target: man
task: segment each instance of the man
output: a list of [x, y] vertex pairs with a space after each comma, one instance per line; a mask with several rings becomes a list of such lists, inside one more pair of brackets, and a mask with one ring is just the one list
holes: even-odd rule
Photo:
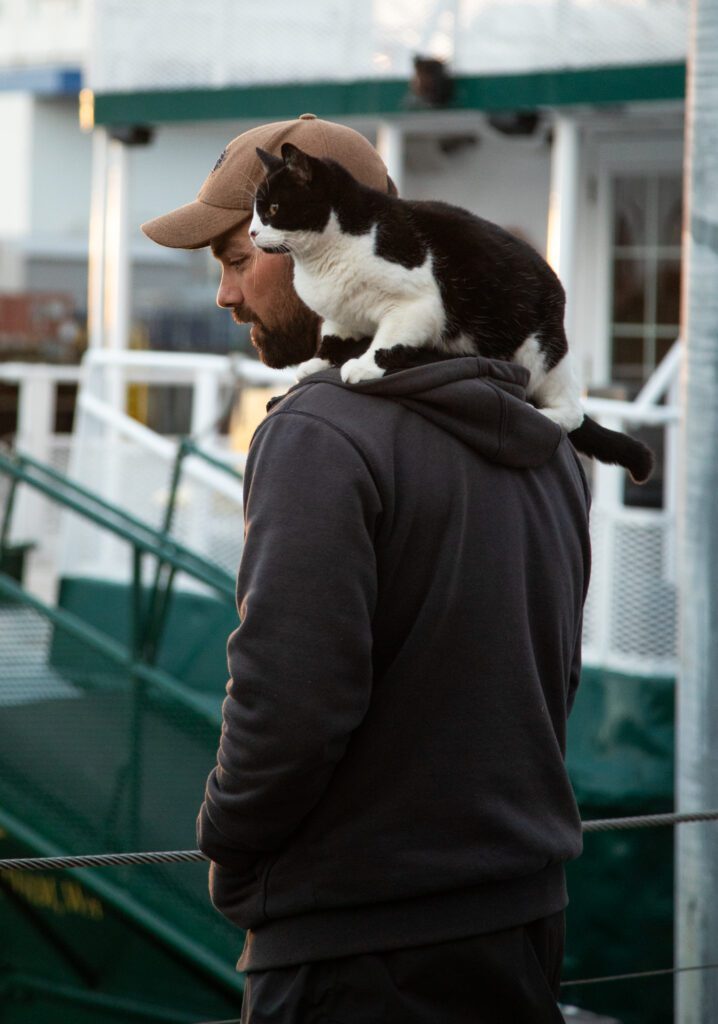
[[[210, 776], [198, 824], [198, 844], [211, 859], [210, 888], [214, 905], [248, 933], [239, 967], [247, 972], [243, 1022], [386, 1022], [390, 1024], [537, 1024], [562, 1020], [557, 1004], [566, 898], [564, 863], [581, 852], [581, 823], [564, 766], [566, 718], [578, 684], [582, 611], [589, 575], [588, 490], [577, 458], [564, 433], [525, 401], [526, 370], [511, 364], [465, 356], [428, 363], [355, 385], [343, 385], [337, 369], [308, 376], [273, 407], [252, 438], [245, 479], [245, 546], [237, 583], [241, 625], [228, 642], [230, 673], [217, 766]], [[257, 252], [247, 236], [253, 189], [264, 174], [254, 148], [276, 153], [287, 140], [315, 156], [332, 156], [367, 184], [391, 191], [385, 167], [365, 138], [307, 114], [294, 121], [252, 129], [230, 143], [194, 202], [142, 226], [160, 244], [192, 248], [210, 245], [223, 268], [217, 303], [252, 324], [252, 341], [264, 362], [281, 368], [312, 356], [318, 343], [318, 320], [293, 293], [290, 258]]]

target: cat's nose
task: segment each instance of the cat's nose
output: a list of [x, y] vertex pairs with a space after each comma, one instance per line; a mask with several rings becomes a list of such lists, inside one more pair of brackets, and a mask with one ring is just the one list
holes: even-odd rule
[[259, 232], [257, 229], [250, 229], [249, 231], [249, 235], [252, 239], [256, 238]]

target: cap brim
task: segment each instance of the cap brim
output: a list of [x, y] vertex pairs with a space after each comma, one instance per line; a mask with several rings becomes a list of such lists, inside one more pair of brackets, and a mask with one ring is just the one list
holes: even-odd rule
[[142, 224], [141, 228], [144, 234], [155, 242], [166, 247], [192, 249], [205, 247], [214, 239], [240, 224], [251, 216], [251, 211], [218, 207], [196, 200], [163, 215]]

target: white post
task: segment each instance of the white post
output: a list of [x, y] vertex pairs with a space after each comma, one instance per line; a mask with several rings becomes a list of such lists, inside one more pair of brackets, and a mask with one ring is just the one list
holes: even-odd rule
[[547, 260], [561, 280], [567, 296], [565, 321], [567, 334], [572, 341], [575, 367], [581, 366], [581, 360], [578, 356], [578, 331], [574, 329], [575, 306], [573, 289], [575, 277], [576, 243], [576, 229], [578, 210], [580, 139], [578, 126], [575, 120], [563, 115], [556, 115], [554, 119], [547, 241]]
[[[678, 686], [676, 784], [677, 808], [681, 813], [718, 807], [718, 555], [718, 463], [715, 446], [718, 435], [718, 292], [715, 285], [718, 278], [718, 4], [713, 0], [693, 0], [687, 65], [684, 233], [683, 237], [684, 285], [681, 334], [685, 344], [683, 387], [684, 424], [680, 465], [679, 521], [680, 611], [680, 677]], [[709, 824], [693, 824], [676, 828], [676, 965], [698, 966], [715, 962], [718, 943], [718, 832]], [[676, 1021], [680, 1024], [707, 1024], [718, 1020], [718, 971], [696, 970], [676, 975]]]
[[[128, 210], [129, 181], [128, 151], [125, 144], [115, 139], [110, 139], [108, 149], [107, 211], [105, 267], [104, 310], [104, 338], [105, 346], [117, 352], [126, 350], [129, 346], [130, 320], [130, 271]], [[118, 367], [108, 367], [108, 388], [107, 399], [115, 409], [125, 412], [124, 378]]]
[[377, 130], [377, 142], [376, 147], [386, 166], [390, 176], [397, 188], [400, 196], [403, 192], [404, 160], [404, 139], [403, 126], [399, 123], [394, 122], [382, 121]]
[[[108, 155], [104, 309], [104, 346], [117, 355], [129, 348], [130, 314], [130, 272], [128, 208], [129, 184], [129, 157], [127, 145], [117, 139], [109, 139]], [[106, 450], [102, 468], [104, 480], [101, 486], [106, 500], [126, 506], [125, 496], [120, 490], [124, 471], [125, 445], [114, 427], [108, 427], [105, 438]], [[121, 413], [126, 411], [126, 381], [124, 369], [117, 360], [111, 360], [105, 368], [104, 398], [112, 408]], [[117, 539], [106, 536], [102, 539], [102, 556], [111, 564], [123, 565], [126, 561], [126, 545], [122, 545]]]
[[[597, 609], [595, 620], [597, 624], [596, 645], [601, 664], [609, 664], [611, 659], [611, 645], [613, 629], [611, 610], [613, 606], [612, 585], [617, 566], [616, 551], [617, 522], [623, 507], [623, 492], [624, 470], [620, 467], [595, 461], [594, 465], [593, 490], [593, 517], [600, 520], [601, 557], [594, 561], [594, 576], [592, 583]], [[623, 430], [623, 424], [617, 420], [601, 416], [601, 424], [608, 429]]]
[[107, 205], [107, 175], [108, 139], [106, 130], [98, 127], [94, 129], [92, 141], [92, 169], [89, 238], [87, 318], [88, 343], [90, 347], [100, 349], [103, 345], [105, 273], [105, 244]]
[[219, 382], [217, 374], [211, 370], [200, 370], [195, 378], [193, 390], [190, 433], [194, 436], [200, 433], [210, 432], [212, 438], [216, 432], [214, 426], [219, 414]]
[[[37, 369], [20, 379], [18, 393], [17, 446], [21, 454], [26, 454], [44, 463], [50, 463], [50, 438], [54, 432], [55, 400], [55, 383], [51, 376]], [[15, 518], [14, 538], [21, 534], [23, 539], [42, 540], [45, 528], [44, 515], [46, 499], [36, 491], [27, 487], [20, 487]]]

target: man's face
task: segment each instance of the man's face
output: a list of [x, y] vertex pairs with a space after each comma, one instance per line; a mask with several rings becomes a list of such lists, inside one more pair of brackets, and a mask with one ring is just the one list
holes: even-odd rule
[[217, 296], [217, 305], [232, 310], [232, 318], [238, 323], [252, 323], [251, 340], [262, 361], [270, 367], [281, 368], [299, 363], [316, 355], [319, 338], [320, 319], [301, 302], [293, 288], [291, 256], [262, 253], [254, 247], [248, 235], [249, 219], [211, 243], [212, 251], [222, 266], [222, 274]]

